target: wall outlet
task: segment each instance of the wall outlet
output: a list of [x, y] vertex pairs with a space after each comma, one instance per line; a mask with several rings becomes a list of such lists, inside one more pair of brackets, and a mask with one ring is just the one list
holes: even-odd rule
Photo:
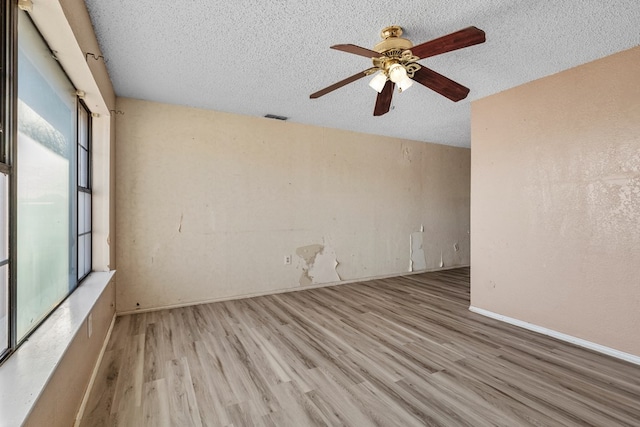
[[290, 265], [292, 261], [291, 256], [292, 255], [285, 255], [284, 258], [284, 265]]
[[91, 338], [92, 334], [92, 313], [90, 313], [87, 319], [87, 328], [88, 338]]

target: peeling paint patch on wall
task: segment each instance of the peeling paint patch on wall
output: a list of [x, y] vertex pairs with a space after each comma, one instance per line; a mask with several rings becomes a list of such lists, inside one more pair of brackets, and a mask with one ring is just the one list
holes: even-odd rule
[[424, 228], [425, 227], [421, 226], [421, 230], [417, 232], [412, 232], [410, 235], [410, 264], [409, 271], [417, 271], [426, 270], [426, 259], [423, 246], [424, 234]]
[[299, 283], [303, 286], [307, 285], [336, 282], [341, 280], [335, 268], [338, 266], [337, 257], [334, 249], [330, 247], [318, 244], [313, 244], [296, 249], [296, 254], [303, 259], [306, 265], [303, 270]]

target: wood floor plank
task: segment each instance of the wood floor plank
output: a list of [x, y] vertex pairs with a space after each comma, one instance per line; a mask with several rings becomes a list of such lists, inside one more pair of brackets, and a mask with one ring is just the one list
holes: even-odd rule
[[[172, 424], [169, 408], [169, 397], [166, 383], [164, 379], [159, 379], [144, 384], [144, 402], [142, 408], [143, 425], [151, 427], [170, 427], [177, 424]], [[125, 418], [120, 421], [132, 426], [137, 424], [129, 424], [129, 419]]]
[[116, 383], [121, 370], [123, 350], [119, 347], [111, 350], [106, 350], [102, 360], [102, 362], [96, 375], [102, 380], [95, 383], [89, 401], [88, 399], [84, 414], [84, 425], [90, 425], [105, 426], [110, 424], [111, 413]]
[[[205, 344], [208, 340], [206, 338], [202, 341], [196, 342], [194, 347], [195, 357], [188, 358], [190, 369], [194, 373], [192, 376], [192, 383], [201, 421], [204, 426], [216, 427], [229, 425], [232, 423], [228, 416], [226, 407], [237, 403], [228, 383], [220, 369], [221, 364]], [[211, 340], [219, 338], [211, 336]]]
[[168, 361], [165, 363], [167, 394], [168, 392], [170, 421], [170, 425], [175, 426], [202, 426], [202, 422], [193, 384], [193, 381], [186, 356], [181, 358]]
[[231, 369], [232, 375], [228, 376], [238, 385], [234, 389], [236, 395], [240, 395], [240, 401], [249, 401], [258, 412], [260, 416], [267, 415], [280, 409], [277, 401], [263, 374], [247, 352], [246, 348], [242, 344], [237, 336], [234, 335], [221, 340], [223, 344], [228, 350], [232, 357]]
[[421, 426], [640, 426], [640, 367], [469, 312], [469, 268], [463, 268], [210, 304], [118, 317], [80, 426], [146, 425], [197, 426]]
[[162, 355], [162, 350], [164, 346], [162, 342], [163, 338], [161, 326], [156, 323], [149, 323], [146, 328], [145, 333], [143, 372], [143, 382], [150, 382], [164, 377], [163, 371], [164, 367]]
[[[113, 403], [111, 409], [111, 414], [120, 413], [137, 413], [141, 405], [143, 382], [144, 338], [144, 334], [137, 334], [126, 337], [125, 355], [121, 364], [121, 371], [118, 375], [114, 392]], [[139, 331], [136, 327], [135, 331]]]
[[[367, 413], [370, 419], [374, 420], [376, 425], [385, 426], [399, 425], [409, 427], [419, 427], [429, 420], [424, 417], [424, 413], [416, 414], [406, 411], [404, 407], [392, 399], [389, 399], [387, 394], [382, 392], [367, 381], [350, 387], [358, 397], [359, 402], [363, 412]], [[393, 381], [388, 384], [395, 384]]]
[[[493, 409], [498, 415], [495, 425], [505, 424], [509, 426], [542, 426], [573, 425], [569, 423], [564, 423], [556, 414], [550, 416], [543, 410], [525, 397], [520, 397], [512, 393], [508, 385], [498, 381], [494, 381], [491, 376], [476, 375], [472, 372], [462, 370], [453, 369], [442, 371], [433, 376], [438, 380], [444, 381], [443, 377], [451, 377], [453, 383], [466, 392], [471, 392], [484, 401], [488, 407]], [[419, 384], [413, 387], [422, 391], [425, 387]], [[505, 395], [509, 395], [510, 399], [505, 399]], [[466, 403], [469, 398], [462, 400]]]
[[277, 398], [281, 409], [266, 416], [275, 426], [329, 426], [317, 407], [313, 403], [306, 394], [296, 387], [295, 383], [289, 382], [279, 384], [273, 387], [274, 393]]
[[350, 385], [345, 387], [328, 373], [319, 368], [315, 368], [307, 372], [307, 380], [315, 386], [313, 391], [306, 393], [316, 406], [329, 421], [332, 426], [338, 425], [351, 426], [377, 426], [382, 425], [375, 418], [370, 416], [367, 410], [357, 397], [357, 390], [352, 389]]

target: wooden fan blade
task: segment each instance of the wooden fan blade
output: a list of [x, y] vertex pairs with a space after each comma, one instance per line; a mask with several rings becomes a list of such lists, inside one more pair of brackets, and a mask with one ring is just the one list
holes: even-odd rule
[[413, 54], [421, 59], [478, 44], [485, 42], [485, 32], [477, 28], [472, 26], [430, 41], [417, 45], [410, 49]]
[[368, 49], [352, 44], [340, 44], [338, 45], [331, 46], [331, 49], [339, 50], [345, 52], [354, 54], [362, 56], [369, 58], [377, 58], [383, 55], [378, 52]]
[[395, 85], [391, 80], [387, 80], [383, 89], [378, 95], [376, 101], [374, 112], [374, 116], [380, 116], [385, 114], [389, 111], [391, 104], [392, 97]]
[[318, 98], [339, 88], [357, 80], [370, 74], [370, 72], [378, 68], [373, 67], [366, 70], [362, 71], [336, 83], [325, 88], [310, 95], [310, 98], [313, 99]]
[[414, 73], [413, 80], [446, 97], [455, 102], [462, 100], [467, 96], [470, 90], [464, 86], [426, 67], [423, 66]]

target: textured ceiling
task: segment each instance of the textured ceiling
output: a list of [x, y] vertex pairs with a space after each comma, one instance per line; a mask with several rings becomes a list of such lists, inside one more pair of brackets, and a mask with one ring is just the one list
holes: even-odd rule
[[[261, 117], [268, 113], [286, 116], [295, 122], [464, 147], [470, 146], [470, 102], [538, 78], [564, 70], [640, 44], [640, 0], [569, 0], [555, 1], [507, 0], [353, 1], [323, 0], [192, 0], [185, 2], [170, 0], [85, 0], [117, 95]], [[388, 24], [404, 27], [404, 36], [418, 44], [472, 25], [484, 30], [487, 36], [486, 43], [419, 61], [431, 68], [470, 88], [471, 92], [465, 100], [455, 103], [418, 84], [401, 94], [395, 93], [391, 112], [381, 117], [372, 116], [376, 93], [367, 85], [369, 78], [364, 78], [316, 100], [309, 99], [309, 94], [371, 66], [367, 58], [329, 49], [334, 44], [351, 43], [370, 48], [379, 41], [379, 31]]]

